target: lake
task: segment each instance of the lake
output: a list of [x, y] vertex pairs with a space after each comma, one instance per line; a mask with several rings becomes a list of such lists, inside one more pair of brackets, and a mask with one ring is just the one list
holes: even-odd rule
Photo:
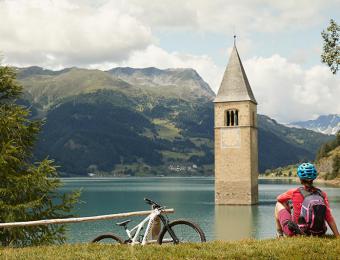
[[[275, 237], [275, 225], [273, 214], [276, 196], [281, 193], [298, 185], [288, 180], [260, 180], [259, 189], [259, 204], [254, 206], [214, 206], [214, 179], [205, 177], [181, 177], [133, 178], [128, 178], [74, 178], [62, 179], [64, 186], [60, 191], [69, 192], [75, 189], [82, 188], [81, 203], [76, 206], [74, 213], [78, 216], [88, 216], [145, 210], [151, 209], [149, 205], [145, 204], [143, 198], [146, 197], [175, 210], [175, 214], [169, 214], [170, 219], [185, 218], [193, 221], [199, 224], [205, 233], [208, 240], [234, 240], [244, 238], [253, 238], [262, 239]], [[121, 228], [115, 225], [120, 219], [82, 223], [69, 225], [68, 242], [87, 242], [93, 239], [97, 234], [108, 232], [114, 232], [124, 237], [125, 234]], [[328, 194], [330, 203], [333, 210], [333, 214], [337, 221], [338, 227], [340, 227], [340, 188], [329, 187], [322, 185], [321, 188]], [[135, 217], [128, 227], [136, 225], [141, 217]]]

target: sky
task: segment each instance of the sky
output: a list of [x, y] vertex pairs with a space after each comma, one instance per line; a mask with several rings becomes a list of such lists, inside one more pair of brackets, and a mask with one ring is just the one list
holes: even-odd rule
[[340, 0], [215, 0], [164, 0], [158, 1], [142, 0], [0, 0], [0, 50], [3, 64], [22, 67], [34, 65], [56, 70], [72, 66], [106, 70], [116, 66], [174, 68], [194, 68], [216, 93], [219, 87], [233, 44], [233, 34], [237, 35], [236, 44], [258, 104], [258, 112], [269, 116], [283, 123], [312, 119], [324, 114], [340, 114], [340, 77], [331, 73], [326, 65], [321, 64], [322, 40], [320, 32], [326, 28], [331, 18], [340, 23]]

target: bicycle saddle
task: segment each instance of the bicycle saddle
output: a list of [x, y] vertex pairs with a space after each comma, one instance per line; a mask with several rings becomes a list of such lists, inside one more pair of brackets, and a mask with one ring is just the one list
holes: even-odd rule
[[131, 222], [131, 220], [127, 220], [122, 222], [116, 223], [116, 225], [124, 227], [130, 222]]

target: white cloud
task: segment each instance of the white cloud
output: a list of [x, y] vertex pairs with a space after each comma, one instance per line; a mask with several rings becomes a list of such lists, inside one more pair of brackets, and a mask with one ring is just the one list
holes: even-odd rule
[[219, 86], [220, 82], [222, 78], [222, 74], [223, 70], [217, 66], [209, 56], [203, 55], [199, 56], [195, 55], [185, 54], [174, 52], [170, 53], [164, 50], [159, 47], [153, 45], [148, 47], [146, 51], [139, 51], [134, 53], [123, 65], [129, 66], [144, 67], [152, 66], [160, 68], [194, 68], [210, 85], [215, 91]]
[[332, 74], [327, 67], [319, 65], [304, 70], [300, 65], [288, 61], [279, 55], [274, 55], [268, 58], [255, 57], [244, 62], [245, 69], [257, 100], [259, 104], [259, 112], [270, 116], [282, 122], [287, 122], [310, 119], [322, 114], [340, 113], [340, 104], [339, 100], [340, 94], [340, 78]]
[[284, 29], [294, 29], [304, 28], [317, 23], [323, 16], [322, 11], [337, 1], [314, 0], [315, 1], [305, 0], [287, 0], [283, 1], [261, 0], [236, 1], [232, 0], [189, 0], [185, 1], [175, 0], [168, 0], [156, 1], [151, 4], [149, 0], [130, 0], [129, 2], [135, 6], [135, 15], [155, 28], [173, 28], [180, 29], [187, 28], [217, 32], [233, 33], [233, 28], [236, 27], [237, 33], [243, 35], [253, 31], [264, 32], [272, 32]]
[[10, 1], [0, 1], [0, 16], [2, 21], [0, 25], [0, 49], [3, 53], [6, 62], [18, 65], [28, 65], [35, 64], [47, 67], [58, 67], [87, 65], [91, 63], [126, 59], [132, 51], [146, 48], [153, 40], [151, 29], [129, 14], [123, 2], [119, 1], [111, 1], [98, 6], [85, 5], [81, 2], [64, 0], [34, 0], [28, 1], [24, 0]]
[[92, 64], [111, 62], [119, 62], [128, 58], [136, 50], [140, 51], [157, 42], [153, 35], [157, 31], [166, 29], [181, 30], [196, 30], [204, 34], [208, 31], [220, 34], [232, 34], [234, 26], [238, 35], [242, 35], [242, 40], [239, 44], [247, 45], [246, 49], [250, 49], [253, 44], [249, 41], [249, 34], [256, 32], [268, 32], [300, 28], [316, 23], [322, 15], [322, 10], [332, 5], [333, 0], [325, 2], [321, 0], [301, 0], [297, 2], [292, 0], [279, 1], [261, 0], [236, 1], [232, 0], [190, 0], [186, 1], [172, 0], [153, 1], [145, 0], [39, 0], [18, 0], [14, 1], [6, 0], [0, 0], [0, 19], [5, 22], [0, 23], [0, 50], [3, 54], [7, 63], [19, 66], [38, 65], [50, 68], [58, 68], [70, 66], [88, 66]]
[[[281, 32], [308, 28], [323, 19], [323, 10], [336, 7], [335, 1], [311, 0], [294, 1], [290, 0], [281, 1], [261, 0], [236, 1], [232, 0], [190, 0], [186, 1], [172, 0], [153, 1], [145, 0], [29, 0], [0, 0], [0, 49], [7, 64], [21, 66], [38, 65], [48, 68], [59, 68], [74, 66], [107, 69], [117, 66], [170, 68], [179, 67], [194, 68], [211, 86], [215, 92], [220, 84], [224, 68], [219, 66], [207, 55], [195, 55], [173, 51], [168, 51], [159, 46], [153, 34], [160, 30], [195, 30], [202, 33], [209, 32], [231, 34], [235, 25], [237, 34], [243, 35], [238, 44], [241, 54], [245, 56], [253, 44], [249, 37], [252, 33], [265, 32]], [[312, 54], [307, 47], [305, 52], [300, 52], [288, 60], [277, 54], [267, 58], [255, 57], [244, 62], [249, 79], [259, 104], [259, 111], [283, 122], [311, 118], [320, 114], [340, 113], [340, 103], [337, 99], [340, 95], [340, 78], [332, 75], [326, 67], [316, 66], [306, 69], [295, 62], [302, 62]]]
[[[298, 120], [305, 120], [314, 118], [321, 114], [340, 113], [340, 78], [333, 75], [326, 66], [319, 65], [306, 69], [300, 65], [292, 62], [277, 54], [270, 57], [254, 57], [243, 62], [249, 80], [258, 103], [258, 108], [259, 112], [285, 123]], [[166, 51], [155, 45], [151, 45], [146, 50], [134, 52], [128, 59], [119, 63], [93, 64], [93, 68], [107, 69], [118, 66], [143, 67], [148, 67], [152, 66], [160, 68], [194, 68], [209, 84], [216, 93], [220, 84], [225, 68], [217, 66], [209, 56], [198, 56]]]
[[200, 56], [196, 55], [185, 54], [176, 52], [168, 52], [161, 48], [155, 45], [151, 45], [143, 51], [135, 51], [127, 60], [117, 63], [111, 63], [93, 64], [89, 67], [93, 68], [104, 69], [109, 69], [113, 67], [121, 66], [125, 66], [141, 68], [146, 67], [156, 67], [161, 69], [172, 68], [193, 68], [201, 75], [204, 80], [208, 82], [212, 89], [216, 91], [219, 86], [220, 82], [222, 78], [223, 68], [218, 67], [210, 57], [205, 55]]

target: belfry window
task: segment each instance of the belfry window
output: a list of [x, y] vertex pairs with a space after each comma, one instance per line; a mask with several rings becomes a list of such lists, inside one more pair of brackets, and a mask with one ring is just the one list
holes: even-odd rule
[[235, 110], [226, 110], [225, 115], [225, 125], [228, 126], [238, 126], [239, 122], [238, 117], [238, 110], [234, 109]]
[[252, 120], [252, 124], [255, 128], [255, 112], [253, 112]]
[[230, 126], [230, 111], [228, 111], [230, 110], [226, 111], [226, 126]]

